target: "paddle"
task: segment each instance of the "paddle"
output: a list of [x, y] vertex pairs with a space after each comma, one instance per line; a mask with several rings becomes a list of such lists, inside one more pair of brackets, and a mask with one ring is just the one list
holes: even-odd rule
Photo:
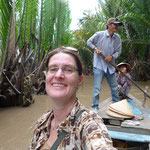
[[[119, 71], [128, 79], [139, 89], [148, 97], [150, 98], [150, 94], [149, 96], [148, 93], [147, 93], [140, 87], [130, 78], [124, 73], [120, 70], [120, 68], [116, 66], [116, 65], [111, 62], [107, 62], [109, 63], [114, 67], [115, 67], [116, 70]], [[101, 55], [105, 60], [106, 57], [101, 53], [103, 52], [99, 53], [99, 55]]]

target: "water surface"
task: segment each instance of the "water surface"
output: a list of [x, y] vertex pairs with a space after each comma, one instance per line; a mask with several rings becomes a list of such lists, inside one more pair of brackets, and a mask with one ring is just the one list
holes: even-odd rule
[[[45, 95], [41, 95], [39, 96], [34, 96], [35, 100], [35, 103], [26, 108], [18, 107], [16, 107], [0, 108], [0, 150], [27, 150], [31, 139], [35, 123], [36, 123], [38, 117], [40, 116], [51, 108], [51, 102], [49, 97]], [[77, 95], [82, 104], [89, 108], [90, 107], [92, 103], [93, 83], [93, 76], [85, 76], [83, 85], [79, 88], [78, 93]], [[100, 101], [101, 101], [109, 97], [110, 97], [110, 89], [105, 79], [102, 86], [102, 90], [100, 96]], [[142, 101], [144, 100], [144, 96], [142, 92], [137, 88], [133, 85], [132, 86], [131, 91], [130, 93], [137, 98]], [[149, 86], [150, 89], [150, 81], [147, 82], [135, 82], [143, 89], [145, 89], [145, 86]], [[147, 98], [146, 104], [149, 108], [150, 106], [150, 99]]]

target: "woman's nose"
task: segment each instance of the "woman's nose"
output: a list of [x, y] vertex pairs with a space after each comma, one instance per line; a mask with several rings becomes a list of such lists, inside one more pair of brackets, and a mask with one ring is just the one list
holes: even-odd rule
[[58, 77], [62, 77], [60, 78], [64, 77], [64, 73], [62, 69], [60, 67], [59, 69], [56, 73], [55, 76]]

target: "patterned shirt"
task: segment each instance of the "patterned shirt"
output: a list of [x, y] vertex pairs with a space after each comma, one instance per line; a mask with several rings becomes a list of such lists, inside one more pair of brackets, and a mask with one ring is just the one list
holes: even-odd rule
[[[123, 75], [119, 76], [117, 72], [116, 75], [116, 76], [118, 84], [119, 95], [121, 95], [128, 96], [130, 89], [131, 85], [131, 81], [128, 79]], [[128, 78], [131, 78], [131, 75], [128, 73], [126, 73], [126, 76], [128, 76]]]
[[[101, 50], [103, 55], [106, 56], [113, 56], [113, 58], [112, 63], [115, 64], [115, 60], [121, 53], [122, 46], [122, 42], [120, 36], [116, 33], [113, 34], [112, 39], [110, 37], [108, 30], [104, 30], [106, 31], [100, 31], [95, 33], [92, 37], [88, 39], [87, 44], [87, 45], [93, 49], [96, 47]], [[115, 68], [110, 64], [105, 61], [104, 60], [98, 53], [97, 55], [95, 51], [94, 54], [94, 58], [93, 67], [97, 68], [107, 73], [107, 70], [109, 70], [109, 73], [112, 74], [115, 72]]]
[[[116, 150], [112, 145], [112, 141], [109, 135], [105, 125], [103, 123], [102, 119], [95, 113], [87, 109], [82, 105], [80, 103], [77, 99], [71, 112], [70, 113], [63, 122], [60, 123], [57, 129], [57, 135], [58, 133], [58, 137], [62, 131], [63, 130], [64, 130], [68, 133], [61, 142], [57, 149], [58, 150]], [[32, 140], [30, 146], [29, 150], [40, 150], [40, 149], [45, 143], [48, 140], [50, 127], [51, 122], [54, 116], [53, 111], [49, 111], [39, 118], [35, 128]], [[73, 123], [76, 114], [78, 114], [81, 110], [85, 110], [80, 116], [75, 123]]]

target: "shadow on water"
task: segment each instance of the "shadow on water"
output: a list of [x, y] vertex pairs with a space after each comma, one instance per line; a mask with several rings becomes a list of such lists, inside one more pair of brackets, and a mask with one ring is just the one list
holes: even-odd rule
[[[0, 108], [0, 150], [27, 150], [29, 145], [37, 118], [47, 111], [51, 108], [51, 102], [48, 96], [46, 95], [41, 95], [39, 96], [34, 96], [35, 98], [35, 103], [30, 106], [26, 108], [18, 107]], [[79, 88], [77, 95], [77, 96], [82, 104], [83, 104], [88, 108], [90, 107], [92, 103], [93, 83], [93, 76], [85, 76], [83, 85]], [[102, 90], [100, 96], [100, 101], [101, 101], [111, 96], [110, 91], [110, 89], [105, 79], [102, 86]], [[142, 92], [133, 85], [132, 84], [131, 92], [130, 92], [133, 96], [142, 101], [144, 100], [144, 96]], [[150, 89], [150, 81], [146, 81], [148, 82], [137, 82], [138, 85], [143, 89], [145, 89], [145, 86], [149, 86]], [[150, 99], [147, 98], [146, 105], [150, 107]]]

